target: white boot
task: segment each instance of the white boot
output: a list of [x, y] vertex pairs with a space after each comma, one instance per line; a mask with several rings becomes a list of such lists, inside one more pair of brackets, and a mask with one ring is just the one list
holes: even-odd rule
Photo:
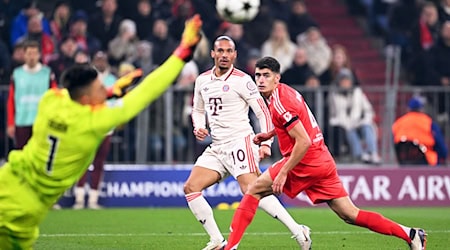
[[75, 202], [73, 206], [73, 209], [82, 209], [84, 208], [85, 198], [85, 188], [83, 187], [75, 187], [74, 192], [75, 198]]
[[99, 209], [103, 208], [98, 204], [99, 195], [99, 191], [97, 190], [91, 190], [93, 189], [89, 190], [88, 208], [93, 209]]

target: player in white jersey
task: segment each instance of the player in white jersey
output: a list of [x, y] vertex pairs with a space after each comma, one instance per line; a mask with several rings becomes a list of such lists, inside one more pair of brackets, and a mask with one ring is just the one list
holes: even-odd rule
[[[255, 180], [260, 173], [258, 165], [260, 159], [271, 155], [270, 141], [259, 146], [252, 143], [254, 132], [249, 119], [249, 106], [259, 120], [261, 132], [272, 130], [272, 125], [269, 111], [252, 78], [248, 75], [233, 66], [237, 54], [234, 41], [226, 36], [220, 36], [215, 41], [211, 56], [214, 60], [214, 67], [197, 78], [195, 84], [192, 117], [195, 137], [200, 141], [210, 134], [207, 128], [208, 123], [212, 139], [212, 143], [197, 160], [184, 187], [185, 196], [189, 207], [198, 221], [202, 224], [211, 239], [203, 250], [220, 248], [227, 244], [214, 219], [212, 208], [203, 196], [201, 191], [231, 175], [237, 180], [243, 193], [247, 191], [247, 186]], [[309, 238], [309, 227], [297, 224], [274, 195], [270, 195], [260, 201], [259, 206], [273, 217], [278, 219], [290, 230], [301, 247], [301, 242]]]

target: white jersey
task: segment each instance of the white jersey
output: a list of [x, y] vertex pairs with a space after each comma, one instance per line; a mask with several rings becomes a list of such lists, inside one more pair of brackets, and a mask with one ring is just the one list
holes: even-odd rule
[[[207, 117], [213, 144], [221, 144], [255, 133], [250, 124], [249, 115], [249, 107], [251, 107], [260, 123], [261, 132], [267, 132], [272, 129], [272, 125], [269, 111], [262, 97], [259, 92], [255, 83], [249, 75], [238, 69], [231, 67], [228, 72], [220, 77], [214, 75], [215, 68], [203, 73], [197, 78], [195, 83], [193, 104], [192, 117], [194, 128], [206, 128], [205, 111]], [[271, 145], [269, 140], [267, 144]]]

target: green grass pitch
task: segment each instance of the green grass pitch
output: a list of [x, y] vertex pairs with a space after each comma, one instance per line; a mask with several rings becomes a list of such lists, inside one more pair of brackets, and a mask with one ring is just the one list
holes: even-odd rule
[[[74, 249], [81, 250], [88, 249], [97, 250], [154, 249], [163, 250], [176, 249], [195, 250], [202, 249], [209, 239], [202, 227], [187, 208], [125, 208], [123, 209], [86, 210], [56, 210], [50, 212], [40, 228], [40, 236], [35, 246], [36, 250], [49, 250], [58, 249], [69, 250]], [[367, 229], [348, 225], [342, 222], [329, 208], [301, 208], [289, 209], [294, 218], [301, 223], [306, 224], [312, 228], [313, 249], [326, 250], [338, 249], [355, 250], [386, 250], [409, 249], [406, 243], [394, 237], [381, 235], [371, 232]], [[450, 249], [450, 207], [446, 208], [370, 208], [389, 218], [408, 226], [419, 226], [425, 228], [428, 234], [427, 250], [441, 250]], [[286, 228], [280, 223], [258, 209], [257, 215], [248, 229], [240, 245], [240, 249], [298, 249], [297, 245]], [[219, 226], [223, 233], [228, 237], [228, 229], [234, 210], [215, 210], [215, 216]]]

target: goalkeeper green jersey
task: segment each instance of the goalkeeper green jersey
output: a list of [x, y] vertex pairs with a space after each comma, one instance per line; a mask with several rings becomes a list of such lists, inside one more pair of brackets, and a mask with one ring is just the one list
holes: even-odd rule
[[65, 190], [71, 187], [82, 175], [91, 163], [98, 147], [108, 132], [118, 125], [125, 123], [134, 117], [150, 103], [159, 97], [176, 78], [184, 65], [184, 61], [172, 55], [164, 64], [149, 75], [135, 88], [123, 98], [117, 101], [115, 106], [96, 106], [82, 105], [72, 100], [66, 89], [52, 90], [47, 91], [40, 101], [37, 115], [33, 129], [33, 134], [27, 145], [22, 150], [12, 151], [9, 156], [8, 162], [15, 174], [25, 180], [40, 196], [44, 203], [53, 204]]

